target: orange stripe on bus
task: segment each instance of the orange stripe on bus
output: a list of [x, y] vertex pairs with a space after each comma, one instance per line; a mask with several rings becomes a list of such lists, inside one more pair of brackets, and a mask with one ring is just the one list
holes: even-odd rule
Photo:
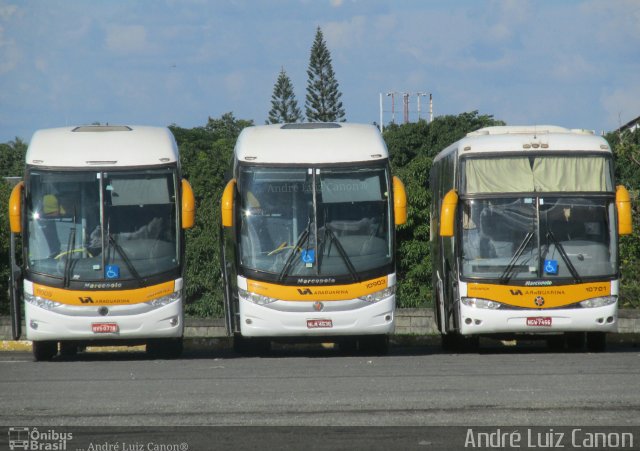
[[467, 296], [486, 299], [509, 305], [526, 308], [552, 308], [565, 306], [596, 297], [607, 296], [611, 295], [611, 282], [595, 282], [572, 285], [538, 286], [514, 286], [474, 283], [468, 283]]
[[364, 282], [344, 285], [308, 286], [287, 286], [251, 280], [247, 280], [248, 291], [269, 297], [277, 299], [292, 301], [313, 301], [318, 300], [327, 301], [352, 299], [379, 291], [388, 287], [388, 277], [384, 276], [379, 278], [369, 280]]
[[33, 295], [69, 305], [80, 305], [84, 306], [93, 305], [126, 305], [142, 303], [173, 293], [175, 289], [175, 281], [170, 281], [164, 283], [142, 288], [127, 290], [99, 291], [75, 290], [61, 289], [37, 284], [33, 283]]

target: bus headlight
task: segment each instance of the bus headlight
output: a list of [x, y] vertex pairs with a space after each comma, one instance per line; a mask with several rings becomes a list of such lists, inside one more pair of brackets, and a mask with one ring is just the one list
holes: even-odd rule
[[497, 302], [490, 300], [479, 298], [472, 298], [462, 297], [461, 302], [466, 306], [476, 308], [484, 309], [488, 309], [495, 310], [500, 308], [501, 304]]
[[180, 299], [181, 297], [181, 291], [176, 291], [168, 295], [157, 298], [145, 303], [155, 308], [158, 308], [167, 305]]
[[24, 292], [24, 297], [25, 301], [33, 305], [46, 310], [51, 310], [61, 305], [61, 303], [37, 296]]
[[617, 301], [617, 296], [603, 296], [605, 297], [600, 297], [588, 299], [580, 302], [579, 305], [584, 308], [594, 308], [601, 307], [613, 304]]
[[278, 299], [262, 295], [248, 291], [243, 289], [238, 289], [239, 296], [249, 301], [258, 305], [264, 305], [272, 303], [278, 301]]
[[358, 298], [366, 302], [373, 303], [378, 302], [391, 296], [395, 294], [396, 290], [396, 284], [386, 288], [382, 290], [371, 293], [364, 296], [361, 296]]

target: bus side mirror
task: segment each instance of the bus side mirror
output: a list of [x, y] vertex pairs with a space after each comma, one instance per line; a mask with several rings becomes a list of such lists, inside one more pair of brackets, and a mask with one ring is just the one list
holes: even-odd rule
[[192, 188], [190, 184], [186, 179], [182, 179], [182, 194], [181, 205], [182, 227], [184, 229], [188, 229], [194, 226], [195, 220], [195, 199], [194, 194]]
[[440, 237], [452, 237], [454, 234], [455, 215], [458, 201], [458, 196], [456, 190], [451, 189], [444, 197], [442, 202], [440, 220]]
[[623, 185], [618, 185], [616, 188], [616, 204], [618, 216], [618, 231], [619, 235], [630, 235], [632, 232], [632, 218], [630, 196], [628, 191]]
[[227, 184], [223, 192], [221, 203], [222, 227], [233, 227], [234, 196], [236, 181], [235, 179], [231, 179]]
[[25, 183], [21, 181], [14, 187], [10, 196], [9, 203], [9, 210], [10, 228], [12, 233], [21, 233], [21, 209], [22, 195], [24, 184]]
[[407, 217], [407, 203], [406, 192], [405, 187], [402, 181], [397, 177], [393, 175], [393, 185], [394, 207], [394, 220], [396, 226], [401, 225], [406, 223]]

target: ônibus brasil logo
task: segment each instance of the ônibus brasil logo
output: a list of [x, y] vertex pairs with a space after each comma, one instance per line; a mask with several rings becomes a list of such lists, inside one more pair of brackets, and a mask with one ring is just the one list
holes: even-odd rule
[[52, 429], [41, 431], [34, 427], [10, 427], [8, 431], [9, 445], [9, 450], [51, 450], [60, 451], [67, 450], [67, 442], [73, 440], [73, 433], [69, 432], [59, 432]]

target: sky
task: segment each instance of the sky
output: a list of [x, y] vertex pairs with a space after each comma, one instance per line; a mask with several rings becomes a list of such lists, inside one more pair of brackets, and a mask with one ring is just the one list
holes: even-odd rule
[[640, 115], [640, 0], [631, 0], [205, 0], [0, 0], [0, 143], [29, 139], [36, 129], [96, 123], [196, 127], [231, 111], [235, 118], [265, 124], [277, 75], [283, 68], [293, 84], [298, 105], [304, 111], [309, 57], [317, 26], [323, 30], [348, 122], [379, 123], [387, 123], [404, 121], [402, 98], [408, 92], [409, 122], [418, 120], [418, 98], [421, 102], [420, 118], [428, 119], [428, 93], [433, 96], [433, 116], [455, 115], [476, 110], [512, 125], [548, 124], [610, 132]]

